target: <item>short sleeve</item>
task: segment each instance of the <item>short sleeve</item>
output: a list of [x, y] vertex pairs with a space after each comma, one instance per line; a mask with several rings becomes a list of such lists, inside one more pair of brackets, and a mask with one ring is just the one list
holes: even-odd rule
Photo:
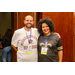
[[18, 47], [18, 38], [19, 36], [17, 32], [15, 31], [12, 38], [11, 44], [15, 46], [16, 47]]
[[61, 39], [59, 38], [57, 45], [57, 49], [58, 51], [63, 50], [62, 43], [61, 44]]

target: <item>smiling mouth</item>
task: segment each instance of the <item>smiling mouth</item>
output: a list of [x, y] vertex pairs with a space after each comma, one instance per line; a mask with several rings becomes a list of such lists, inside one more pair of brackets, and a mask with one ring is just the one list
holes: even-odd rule
[[44, 30], [46, 32], [49, 30]]

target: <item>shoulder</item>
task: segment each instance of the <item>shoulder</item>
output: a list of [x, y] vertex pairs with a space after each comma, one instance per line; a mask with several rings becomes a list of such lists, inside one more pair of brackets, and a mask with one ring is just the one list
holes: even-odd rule
[[58, 37], [58, 33], [56, 33], [52, 32], [52, 35]]
[[43, 34], [40, 34], [38, 39], [42, 38], [43, 36]]
[[39, 35], [38, 30], [37, 28], [32, 28], [32, 32], [36, 34], [37, 35]]
[[60, 38], [57, 33], [52, 33], [52, 38], [59, 40]]
[[14, 33], [17, 34], [24, 32], [24, 28], [22, 28], [15, 30]]
[[21, 28], [16, 30], [14, 31], [16, 32], [24, 31], [24, 28]]
[[37, 31], [37, 28], [32, 28], [33, 31]]

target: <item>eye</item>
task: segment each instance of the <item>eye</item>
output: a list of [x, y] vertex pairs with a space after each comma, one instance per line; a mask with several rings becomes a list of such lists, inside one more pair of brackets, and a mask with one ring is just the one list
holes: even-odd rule
[[33, 20], [30, 20], [31, 23]]
[[30, 20], [25, 20], [28, 21]]
[[46, 28], [44, 26], [41, 28]]

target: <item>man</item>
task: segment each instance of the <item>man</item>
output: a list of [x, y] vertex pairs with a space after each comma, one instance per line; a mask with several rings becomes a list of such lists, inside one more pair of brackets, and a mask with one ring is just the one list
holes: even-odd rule
[[13, 36], [12, 39], [12, 47], [14, 47], [14, 48], [17, 52], [17, 62], [37, 62], [38, 60], [37, 46], [37, 42], [38, 40], [39, 34], [36, 28], [32, 28], [33, 24], [34, 24], [33, 17], [29, 15], [28, 14], [25, 18], [24, 22], [25, 26], [22, 28], [15, 31]]
[[[32, 28], [33, 24], [34, 24], [33, 17], [29, 15], [27, 17], [26, 15], [24, 22], [25, 26], [22, 28], [15, 31], [13, 36], [12, 39], [12, 48], [13, 46], [17, 47], [18, 51], [17, 49], [17, 62], [37, 62], [38, 61], [37, 58], [38, 60], [37, 47], [37, 43], [39, 34], [36, 28]], [[15, 47], [15, 49], [16, 49], [16, 48]]]

